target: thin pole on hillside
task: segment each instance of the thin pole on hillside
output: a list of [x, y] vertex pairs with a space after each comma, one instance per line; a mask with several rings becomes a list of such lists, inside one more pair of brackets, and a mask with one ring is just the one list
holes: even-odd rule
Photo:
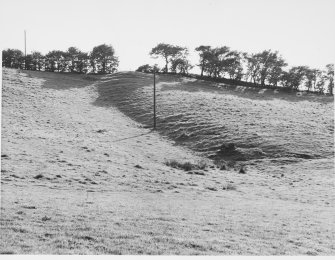
[[154, 113], [154, 131], [156, 128], [156, 73], [154, 69], [154, 87], [153, 85], [154, 89], [154, 97], [153, 95], [154, 103], [154, 109], [153, 107]]
[[26, 69], [26, 30], [24, 30], [24, 39], [25, 53], [25, 58], [24, 62], [25, 66], [24, 64], [24, 69]]

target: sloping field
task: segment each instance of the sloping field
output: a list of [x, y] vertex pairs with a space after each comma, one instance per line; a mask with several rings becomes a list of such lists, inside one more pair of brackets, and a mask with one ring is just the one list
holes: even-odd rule
[[[249, 255], [288, 254], [326, 255], [334, 254], [334, 205], [333, 124], [332, 99], [312, 96], [296, 97], [286, 94], [259, 94], [252, 91], [220, 88], [201, 81], [193, 82], [181, 78], [160, 76], [158, 95], [158, 133], [144, 127], [151, 121], [151, 75], [136, 73], [122, 73], [98, 77], [40, 72], [21, 72], [4, 68], [2, 92], [1, 220], [0, 252], [8, 254], [241, 254]], [[207, 161], [208, 167], [201, 171], [186, 171], [166, 166], [166, 160], [173, 160], [195, 163], [206, 160], [207, 156], [217, 157], [231, 162], [230, 170], [220, 170]], [[233, 164], [247, 164], [247, 174], [238, 174]]]
[[[281, 93], [276, 90], [233, 87], [202, 81], [173, 76], [159, 75], [157, 79], [157, 128], [160, 133], [208, 157], [230, 161], [247, 161], [252, 164], [256, 162], [268, 161], [276, 163], [298, 162], [302, 159], [333, 158], [334, 154], [334, 105], [332, 97], [309, 95], [297, 96], [291, 93]], [[103, 83], [99, 84], [99, 97], [96, 103], [108, 106], [115, 105], [123, 112], [144, 125], [152, 126], [152, 108], [153, 76], [139, 73], [120, 73], [105, 78]]]

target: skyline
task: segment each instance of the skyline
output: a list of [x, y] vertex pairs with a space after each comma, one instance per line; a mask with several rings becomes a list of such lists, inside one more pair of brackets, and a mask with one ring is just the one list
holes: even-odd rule
[[[113, 46], [120, 61], [119, 70], [136, 70], [140, 65], [157, 63], [162, 65], [161, 60], [150, 58], [149, 51], [161, 42], [188, 47], [190, 54], [189, 59], [194, 66], [198, 63], [199, 56], [194, 50], [198, 45], [227, 46], [234, 50], [253, 53], [262, 51], [266, 49], [277, 50], [285, 59], [290, 66], [306, 65], [314, 68], [323, 69], [325, 65], [334, 62], [335, 52], [335, 39], [332, 26], [335, 20], [331, 12], [335, 6], [334, 1], [328, 0], [290, 1], [286, 0], [278, 1], [252, 0], [223, 1], [216, 0], [200, 1], [190, 0], [178, 1], [172, 0], [168, 2], [159, 0], [135, 1], [131, 0], [119, 1], [97, 0], [93, 5], [88, 1], [57, 1], [57, 3], [38, 0], [25, 1], [15, 0], [9, 2], [0, 0], [2, 13], [0, 20], [2, 25], [1, 30], [1, 49], [14, 48], [24, 51], [24, 30], [27, 30], [27, 55], [33, 51], [39, 51], [45, 54], [49, 51], [57, 49], [65, 51], [69, 47], [74, 46], [85, 52], [91, 51], [94, 46], [105, 43]], [[11, 10], [15, 10], [19, 18], [13, 19]]]

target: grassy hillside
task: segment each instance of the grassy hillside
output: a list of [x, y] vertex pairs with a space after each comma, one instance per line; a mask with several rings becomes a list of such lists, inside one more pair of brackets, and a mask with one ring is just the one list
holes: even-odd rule
[[[88, 76], [3, 69], [2, 112], [0, 254], [195, 254], [218, 255], [329, 255], [335, 253], [334, 238], [334, 166], [332, 156], [332, 101], [328, 98], [312, 96], [297, 97], [281, 93], [259, 93], [253, 90], [218, 87], [201, 81], [191, 82], [181, 78], [160, 75], [158, 97], [158, 133], [144, 127], [151, 124], [151, 75], [136, 73], [121, 73], [105, 76]], [[233, 162], [228, 170], [215, 167], [205, 156], [214, 156]], [[185, 170], [172, 167], [172, 162], [204, 165], [202, 170]], [[232, 153], [215, 153], [220, 144], [234, 143], [236, 148], [225, 146]], [[246, 174], [241, 174], [233, 169], [234, 162], [247, 164]], [[171, 138], [161, 137], [160, 133]], [[195, 153], [190, 148], [200, 151]]]
[[[273, 163], [297, 162], [303, 159], [332, 158], [334, 154], [334, 142], [333, 138], [334, 126], [333, 97], [311, 95], [296, 96], [296, 94], [282, 92], [266, 89], [262, 90], [254, 88], [226, 86], [209, 82], [168, 75], [158, 75], [157, 80], [157, 124], [159, 133], [169, 137], [178, 143], [200, 152], [205, 156], [216, 159], [223, 159], [230, 162], [243, 161], [252, 164], [270, 160]], [[103, 82], [98, 84], [99, 97], [95, 104], [107, 106], [115, 105], [123, 112], [146, 126], [152, 126], [152, 109], [153, 75], [138, 73], [118, 73], [104, 78]]]

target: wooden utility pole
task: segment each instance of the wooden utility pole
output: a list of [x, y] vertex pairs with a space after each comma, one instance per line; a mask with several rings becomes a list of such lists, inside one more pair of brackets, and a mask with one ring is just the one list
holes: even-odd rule
[[26, 30], [24, 30], [24, 39], [25, 53], [24, 65], [24, 69], [26, 69]]
[[154, 102], [154, 109], [153, 107], [154, 113], [154, 131], [156, 128], [156, 73], [154, 69], [154, 98], [153, 96]]
[[25, 58], [26, 56], [26, 30], [24, 30], [24, 37], [25, 51]]

